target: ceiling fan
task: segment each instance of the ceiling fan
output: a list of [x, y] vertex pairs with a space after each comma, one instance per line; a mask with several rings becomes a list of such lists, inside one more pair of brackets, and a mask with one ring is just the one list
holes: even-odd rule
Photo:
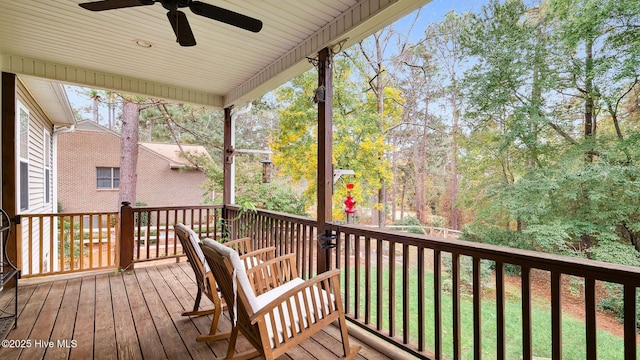
[[132, 7], [151, 5], [155, 3], [161, 3], [164, 8], [168, 10], [167, 16], [176, 36], [176, 41], [182, 46], [193, 46], [197, 44], [186, 16], [179, 8], [188, 7], [193, 13], [256, 33], [260, 31], [262, 27], [262, 22], [254, 18], [199, 1], [187, 0], [104, 0], [78, 4], [80, 7], [92, 11], [100, 11]]

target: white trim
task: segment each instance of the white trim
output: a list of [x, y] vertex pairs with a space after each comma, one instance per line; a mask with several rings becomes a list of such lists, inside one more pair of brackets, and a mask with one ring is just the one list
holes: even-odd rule
[[[16, 123], [17, 123], [15, 136], [16, 152], [17, 153], [15, 166], [18, 180], [16, 184], [17, 211], [19, 213], [29, 210], [29, 194], [27, 194], [27, 207], [22, 209], [22, 198], [21, 194], [22, 188], [22, 184], [21, 163], [26, 163], [29, 168], [29, 139], [30, 117], [30, 112], [28, 107], [23, 104], [20, 100], [16, 100]], [[21, 150], [22, 142], [21, 136], [22, 124], [21, 117], [23, 110], [27, 117], [26, 128], [27, 134], [26, 139], [27, 143], [26, 148], [27, 151], [26, 158], [22, 156]], [[29, 177], [27, 174], [27, 193], [29, 190]]]
[[[44, 204], [47, 205], [51, 204], [52, 199], [52, 193], [53, 189], [52, 182], [53, 177], [52, 174], [52, 165], [53, 161], [52, 156], [52, 134], [46, 126], [43, 130], [43, 172], [43, 182]], [[49, 190], [47, 194], [47, 181], [49, 185]], [[47, 177], [47, 171], [49, 172]]]
[[158, 83], [146, 80], [133, 78], [121, 75], [102, 72], [76, 66], [11, 54], [0, 52], [2, 71], [37, 77], [60, 82], [133, 94], [137, 94], [154, 98], [166, 99], [177, 102], [184, 102], [219, 108], [223, 107], [223, 97], [217, 95], [192, 89], [183, 88], [167, 84]]

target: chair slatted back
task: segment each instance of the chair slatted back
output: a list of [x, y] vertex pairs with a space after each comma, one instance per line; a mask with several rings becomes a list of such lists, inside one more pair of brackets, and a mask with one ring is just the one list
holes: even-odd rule
[[227, 256], [224, 256], [219, 252], [220, 248], [209, 247], [206, 240], [202, 247], [206, 259], [216, 279], [222, 295], [227, 301], [231, 322], [237, 326], [251, 344], [257, 349], [263, 348], [262, 339], [260, 338], [258, 326], [251, 324], [250, 315], [254, 313], [249, 300], [244, 292], [240, 289], [236, 282], [234, 286], [234, 277], [237, 278], [241, 276], [247, 276], [244, 272], [234, 275], [234, 268]]
[[207, 286], [213, 285], [215, 288], [215, 284], [206, 284], [205, 279], [208, 269], [208, 265], [205, 267], [206, 261], [198, 255], [199, 245], [197, 251], [193, 242], [190, 238], [190, 229], [182, 224], [175, 224], [174, 229], [175, 233], [178, 238], [187, 257], [194, 271], [197, 283], [203, 292], [205, 292]]

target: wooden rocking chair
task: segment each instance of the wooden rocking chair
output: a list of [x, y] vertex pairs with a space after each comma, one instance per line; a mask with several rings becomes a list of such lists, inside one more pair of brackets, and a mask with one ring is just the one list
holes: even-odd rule
[[[178, 238], [195, 274], [198, 290], [195, 300], [194, 306], [192, 311], [183, 312], [181, 316], [199, 316], [213, 314], [213, 319], [209, 334], [198, 336], [195, 341], [201, 342], [212, 341], [229, 337], [230, 333], [217, 333], [217, 328], [220, 317], [223, 310], [226, 305], [219, 292], [213, 275], [208, 264], [205, 260], [204, 255], [200, 246], [200, 240], [198, 235], [190, 228], [180, 223], [174, 226], [175, 233]], [[229, 243], [242, 248], [246, 252], [242, 257], [246, 267], [249, 268], [266, 260], [273, 258], [275, 253], [275, 247], [267, 248], [256, 251], [251, 251], [250, 238], [242, 238]], [[212, 309], [199, 310], [202, 294], [204, 294], [213, 302], [214, 306]]]
[[[276, 358], [337, 320], [339, 325], [345, 358], [351, 359], [361, 350], [359, 346], [350, 346], [340, 292], [339, 280], [340, 270], [335, 270], [326, 272], [306, 281], [297, 277], [295, 262], [295, 254], [281, 256], [246, 269], [236, 251], [209, 239], [203, 239], [202, 249], [223, 295], [226, 299], [233, 327], [229, 341], [229, 347], [225, 359], [248, 359], [261, 355], [268, 360]], [[256, 349], [235, 355], [235, 345], [239, 330]]]

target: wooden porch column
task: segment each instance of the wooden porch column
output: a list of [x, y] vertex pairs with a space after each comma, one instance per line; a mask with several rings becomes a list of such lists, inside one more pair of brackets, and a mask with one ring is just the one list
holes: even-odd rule
[[[1, 137], [1, 176], [2, 180], [1, 201], [1, 206], [7, 213], [13, 222], [16, 218], [17, 203], [16, 194], [16, 183], [17, 179], [16, 168], [16, 148], [15, 144], [16, 122], [16, 100], [17, 78], [15, 74], [2, 72], [1, 88], [2, 98], [1, 106], [2, 110], [0, 137]], [[17, 241], [18, 238], [14, 227], [11, 231], [7, 244], [6, 252], [8, 257], [15, 265], [20, 266], [20, 262], [18, 262]], [[12, 280], [5, 284], [5, 288], [15, 287], [15, 281]]]
[[233, 168], [234, 156], [234, 132], [235, 128], [231, 114], [232, 107], [224, 108], [224, 128], [223, 151], [223, 205], [234, 203], [234, 196], [233, 192], [234, 180]]
[[[327, 48], [325, 48], [318, 53], [318, 89], [324, 88], [324, 96], [318, 99], [318, 146], [317, 179], [318, 188], [317, 193], [317, 224], [318, 234], [320, 235], [331, 230], [327, 223], [332, 220], [332, 202], [333, 180], [332, 149], [332, 80], [331, 51]], [[321, 273], [329, 270], [330, 249], [325, 249], [321, 247], [321, 242], [318, 240], [317, 272]]]

